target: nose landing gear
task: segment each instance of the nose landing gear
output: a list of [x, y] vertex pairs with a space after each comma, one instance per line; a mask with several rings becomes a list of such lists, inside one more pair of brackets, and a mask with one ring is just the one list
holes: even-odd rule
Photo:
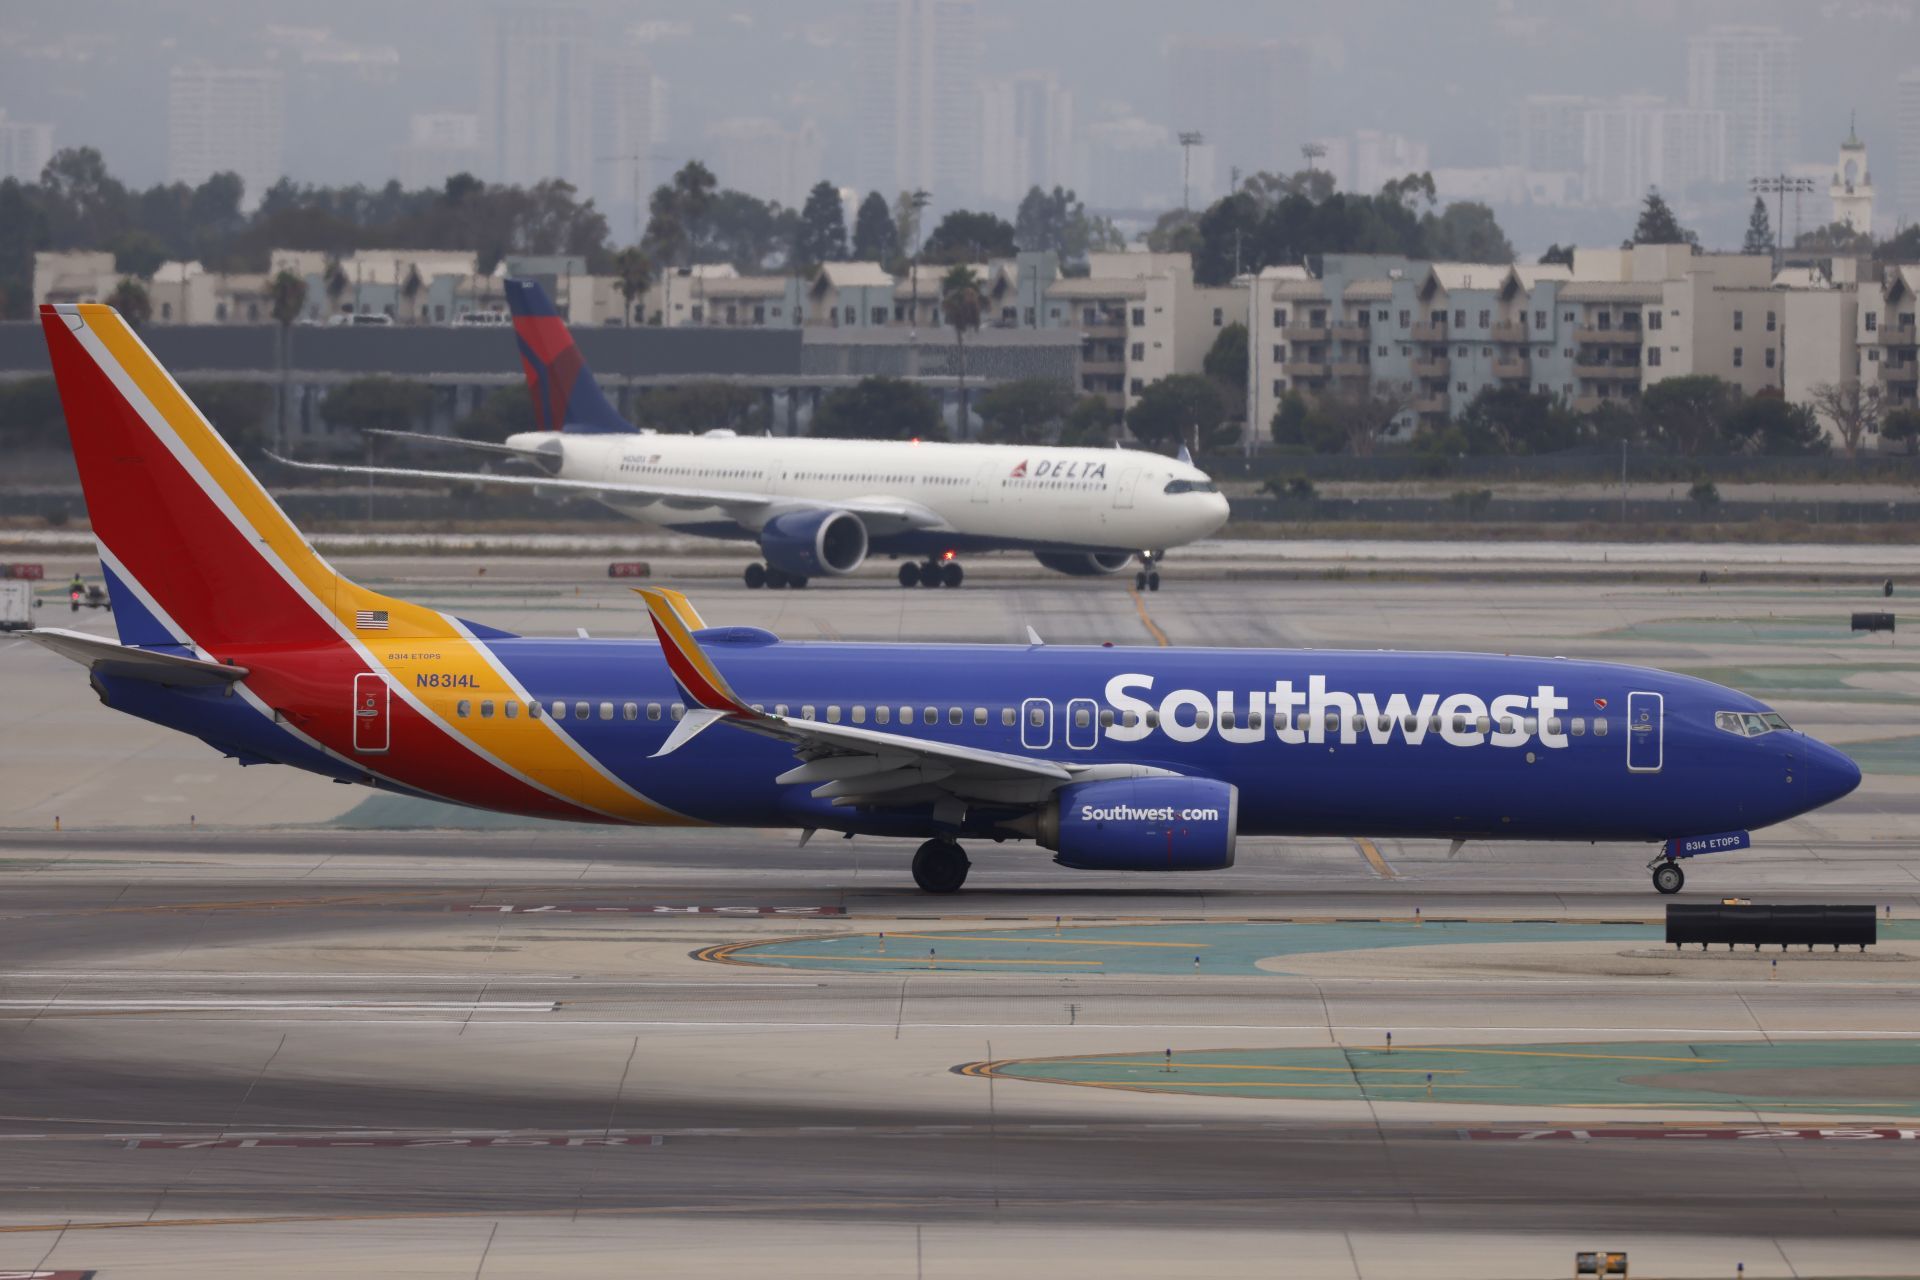
[[964, 883], [971, 865], [962, 847], [954, 841], [943, 839], [934, 839], [926, 842], [917, 850], [912, 862], [912, 872], [916, 885], [925, 892], [936, 894], [950, 894], [958, 891]]
[[1161, 553], [1146, 551], [1141, 551], [1140, 556], [1142, 567], [1135, 575], [1136, 590], [1157, 592], [1160, 587], [1160, 574], [1157, 568]]
[[1678, 861], [1663, 854], [1649, 863], [1654, 888], [1662, 895], [1671, 895], [1680, 891], [1685, 882], [1684, 872]]

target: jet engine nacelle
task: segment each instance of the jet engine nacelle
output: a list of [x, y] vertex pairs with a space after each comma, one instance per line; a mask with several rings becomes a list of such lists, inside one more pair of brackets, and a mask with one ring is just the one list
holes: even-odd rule
[[1119, 573], [1126, 569], [1133, 559], [1132, 552], [1035, 552], [1036, 559], [1045, 567], [1071, 576], [1107, 576]]
[[858, 516], [846, 511], [804, 510], [776, 515], [763, 526], [758, 543], [768, 564], [789, 574], [804, 577], [825, 575], [840, 576], [854, 572], [866, 558], [869, 542], [866, 528]]
[[1038, 816], [1038, 843], [1056, 851], [1056, 863], [1074, 869], [1144, 871], [1219, 870], [1233, 865], [1237, 833], [1237, 788], [1221, 781], [1200, 778], [1156, 777], [1087, 782], [1061, 788]]

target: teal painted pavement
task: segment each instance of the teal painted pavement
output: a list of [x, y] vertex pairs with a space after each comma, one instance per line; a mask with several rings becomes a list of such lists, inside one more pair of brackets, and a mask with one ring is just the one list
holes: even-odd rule
[[1452, 944], [1615, 941], [1657, 945], [1664, 937], [1661, 926], [1641, 924], [1431, 922], [1418, 927], [1409, 922], [1267, 922], [1170, 924], [1087, 927], [958, 930], [954, 932], [896, 932], [739, 945], [722, 949], [714, 958], [773, 967], [851, 971], [939, 971], [1147, 974], [1193, 973], [1196, 969], [1209, 974], [1261, 974], [1255, 962], [1273, 957], [1321, 952]]

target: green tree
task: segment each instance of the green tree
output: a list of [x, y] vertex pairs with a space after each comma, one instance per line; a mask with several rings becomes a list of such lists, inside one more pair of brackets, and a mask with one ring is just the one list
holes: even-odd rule
[[1358, 385], [1336, 387], [1317, 396], [1317, 409], [1331, 417], [1345, 434], [1347, 449], [1356, 456], [1371, 456], [1414, 402], [1415, 392], [1412, 383], [1382, 379]]
[[629, 324], [640, 325], [646, 322], [645, 309], [646, 299], [653, 282], [653, 265], [646, 253], [638, 246], [631, 246], [620, 251], [614, 259], [615, 287], [622, 297], [624, 318]]
[[1745, 451], [1768, 455], [1825, 455], [1829, 448], [1816, 416], [1809, 407], [1788, 403], [1776, 389], [1768, 388], [1742, 400], [1726, 417], [1723, 429], [1726, 439]]
[[1085, 258], [1089, 225], [1084, 206], [1073, 191], [1057, 185], [1049, 192], [1035, 184], [1021, 201], [1015, 219], [1015, 241], [1020, 251], [1053, 251], [1065, 259]]
[[1693, 232], [1681, 226], [1669, 205], [1656, 189], [1650, 189], [1646, 197], [1631, 240], [1631, 244], [1697, 244], [1697, 238]]
[[800, 215], [793, 256], [797, 264], [805, 266], [845, 260], [847, 256], [847, 232], [843, 206], [839, 192], [831, 183], [823, 180], [819, 182], [810, 190]]
[[454, 433], [461, 439], [499, 443], [511, 435], [535, 429], [536, 419], [530, 391], [523, 380], [488, 391], [469, 415], [454, 424]]
[[1757, 194], [1754, 199], [1741, 252], [1748, 255], [1772, 255], [1777, 247], [1764, 199]]
[[354, 379], [328, 389], [321, 403], [321, 411], [329, 424], [363, 431], [417, 431], [431, 405], [432, 391], [428, 384], [381, 375], [373, 375]]
[[65, 149], [54, 154], [41, 173], [39, 187], [53, 240], [52, 248], [105, 248], [129, 225], [131, 211], [127, 188], [110, 174], [99, 151], [90, 147]]
[[732, 430], [742, 434], [757, 434], [766, 429], [764, 397], [753, 388], [715, 381], [702, 381], [649, 388], [637, 397], [634, 404], [635, 425], [667, 433], [698, 433], [715, 430]]
[[51, 376], [34, 376], [11, 380], [0, 380], [0, 454], [9, 455], [17, 449], [64, 447], [67, 443], [65, 423], [56, 384]]
[[148, 324], [152, 313], [152, 303], [146, 287], [139, 281], [131, 277], [122, 277], [107, 299], [108, 304], [115, 308], [131, 327], [137, 330]]
[[1159, 216], [1154, 225], [1143, 235], [1149, 250], [1156, 253], [1195, 252], [1200, 246], [1199, 215], [1188, 210], [1171, 210]]
[[0, 319], [24, 319], [28, 317], [32, 301], [33, 253], [51, 246], [52, 241], [41, 190], [8, 177], [0, 182], [0, 293], [5, 299], [0, 305]]
[[1904, 444], [1907, 456], [1911, 457], [1920, 451], [1920, 411], [1912, 408], [1902, 408], [1887, 414], [1881, 426], [1881, 438], [1884, 443]]
[[857, 210], [853, 233], [852, 256], [854, 260], [889, 263], [900, 255], [898, 231], [885, 198], [877, 190], [869, 193]]
[[1069, 387], [1052, 378], [1028, 378], [998, 384], [982, 392], [978, 401], [978, 411], [983, 423], [983, 440], [994, 443], [1031, 445], [1044, 443], [1050, 430], [1063, 422], [1074, 407], [1074, 398]]
[[1556, 241], [1538, 258], [1539, 265], [1562, 265], [1570, 268], [1573, 266], [1576, 246], [1570, 244], [1563, 247]]
[[277, 343], [278, 382], [276, 401], [276, 448], [284, 454], [287, 446], [288, 429], [291, 328], [306, 305], [308, 289], [305, 279], [284, 268], [269, 280], [266, 291], [271, 315], [277, 327]]
[[222, 380], [184, 382], [182, 389], [214, 428], [241, 457], [250, 462], [257, 459], [269, 441], [269, 422], [273, 401], [272, 388], [259, 383]]
[[1238, 429], [1229, 420], [1228, 405], [1214, 381], [1202, 375], [1172, 374], [1149, 383], [1125, 416], [1128, 429], [1144, 444], [1171, 454], [1184, 444], [1195, 455], [1235, 443]]
[[1237, 395], [1244, 396], [1249, 372], [1248, 332], [1245, 324], [1236, 321], [1221, 328], [1203, 360], [1203, 372], [1222, 386], [1222, 392], [1230, 398]]
[[1422, 444], [1436, 452], [1508, 455], [1527, 455], [1561, 451], [1581, 444], [1583, 423], [1551, 397], [1522, 386], [1500, 385], [1483, 388], [1456, 421], [1439, 433], [1423, 433]]
[[1099, 395], [1087, 394], [1075, 400], [1065, 417], [1058, 442], [1061, 446], [1076, 447], [1101, 447], [1111, 444], [1116, 414], [1106, 400]]
[[1436, 215], [1430, 212], [1422, 217], [1420, 236], [1426, 257], [1447, 261], [1504, 264], [1514, 262], [1515, 252], [1488, 206], [1475, 202], [1454, 202]]
[[1863, 384], [1859, 378], [1850, 378], [1838, 383], [1825, 383], [1814, 386], [1810, 394], [1811, 407], [1832, 429], [1847, 459], [1854, 459], [1868, 437], [1876, 432], [1885, 409], [1883, 392], [1877, 384]]
[[963, 264], [953, 266], [942, 279], [942, 308], [947, 324], [955, 331], [958, 371], [959, 411], [957, 421], [960, 436], [964, 439], [969, 431], [969, 405], [966, 384], [966, 356], [964, 339], [966, 332], [980, 329], [983, 307], [979, 279], [970, 266]]
[[[1896, 236], [1880, 243], [1874, 249], [1875, 258], [1884, 262], [1912, 262], [1920, 259], [1920, 222], [1910, 224]], [[4, 225], [4, 219], [0, 219], [0, 225]]]
[[1289, 390], [1280, 400], [1270, 425], [1270, 431], [1275, 442], [1284, 447], [1301, 448], [1322, 454], [1337, 454], [1346, 447], [1346, 433], [1338, 422], [1298, 390]]
[[1794, 239], [1795, 250], [1823, 254], [1867, 254], [1874, 250], [1874, 240], [1870, 233], [1857, 231], [1843, 222], [1836, 222], [1805, 232]]
[[926, 390], [906, 380], [870, 375], [851, 387], [836, 388], [824, 397], [811, 422], [810, 435], [846, 439], [903, 439], [942, 440], [946, 438], [937, 402]]
[[921, 255], [925, 261], [945, 265], [978, 262], [997, 257], [1010, 257], [1017, 253], [1014, 226], [991, 213], [956, 209], [945, 216], [928, 237]]
[[1738, 390], [1730, 384], [1712, 375], [1690, 375], [1664, 379], [1647, 387], [1640, 400], [1640, 416], [1646, 421], [1649, 441], [1673, 453], [1690, 456], [1714, 451], [1722, 442], [1724, 425], [1738, 399]]
[[111, 248], [115, 258], [115, 270], [132, 277], [149, 279], [169, 257], [168, 246], [151, 232], [138, 228], [125, 231], [116, 236]]

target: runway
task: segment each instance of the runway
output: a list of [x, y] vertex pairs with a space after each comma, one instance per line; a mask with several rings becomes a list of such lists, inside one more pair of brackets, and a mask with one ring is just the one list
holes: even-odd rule
[[[1641, 848], [1373, 841], [1244, 841], [1235, 869], [1169, 879], [1067, 872], [1024, 846], [979, 847], [966, 893], [937, 901], [912, 890], [903, 849], [869, 839], [796, 844], [792, 833], [597, 831], [531, 824], [406, 829], [462, 817], [363, 809], [361, 792], [231, 764], [96, 706], [75, 669], [24, 645], [0, 641], [0, 694], [22, 713], [0, 757], [0, 1267], [99, 1268], [101, 1276], [630, 1273], [865, 1274], [1233, 1275], [1530, 1277], [1564, 1273], [1575, 1248], [1630, 1248], [1638, 1275], [1910, 1275], [1920, 1181], [1920, 1129], [1908, 1108], [1920, 1059], [1920, 871], [1907, 740], [1920, 675], [1899, 651], [1829, 626], [1861, 593], [1819, 588], [1552, 588], [1199, 584], [1137, 600], [1121, 587], [1033, 584], [994, 593], [721, 594], [708, 613], [810, 639], [900, 634], [1012, 639], [1030, 622], [1051, 639], [1155, 643], [1143, 616], [1175, 643], [1486, 644], [1747, 673], [1800, 725], [1878, 753], [1860, 792], [1733, 855], [1695, 861], [1684, 900], [1871, 901], [1890, 922], [1870, 959], [1663, 957]], [[520, 583], [461, 611], [504, 626], [636, 625], [571, 585]], [[1333, 1089], [1178, 1090], [1234, 1065], [1307, 1072], [1334, 1064]], [[1153, 1090], [1060, 1084], [1034, 1063], [1090, 1061], [1095, 1085], [1172, 1053]], [[1480, 1056], [1433, 1100], [1384, 1087], [1464, 1049]], [[1674, 1082], [1676, 1047], [1739, 1077], [1710, 1098]], [[1502, 1093], [1529, 1052], [1579, 1054], [1580, 1071], [1529, 1070], [1526, 1094]], [[1829, 1086], [1808, 1086], [1805, 1063], [1838, 1068]], [[1596, 1060], [1662, 1059], [1596, 1076]]]

